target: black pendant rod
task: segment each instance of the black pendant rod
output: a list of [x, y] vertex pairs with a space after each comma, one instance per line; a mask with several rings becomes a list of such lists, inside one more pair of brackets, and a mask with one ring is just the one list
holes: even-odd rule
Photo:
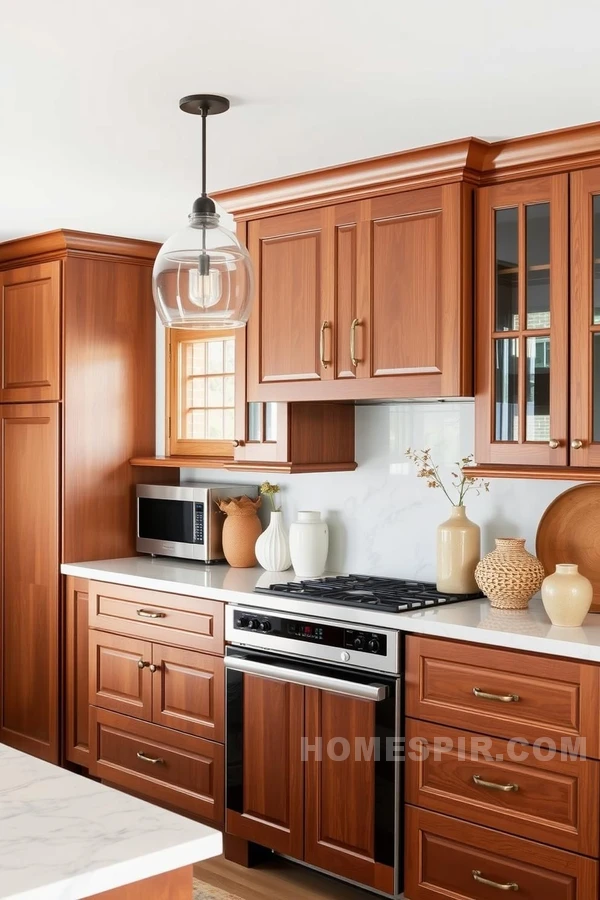
[[206, 197], [206, 160], [207, 152], [206, 137], [207, 117], [208, 113], [207, 106], [203, 104], [201, 113], [202, 121], [202, 197]]

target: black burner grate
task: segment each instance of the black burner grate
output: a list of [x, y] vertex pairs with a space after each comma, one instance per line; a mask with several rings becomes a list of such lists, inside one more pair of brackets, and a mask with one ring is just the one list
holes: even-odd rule
[[367, 607], [384, 612], [401, 612], [468, 600], [482, 597], [481, 592], [464, 595], [446, 594], [438, 592], [434, 584], [420, 581], [357, 575], [333, 576], [296, 582], [273, 584], [268, 587], [256, 587], [255, 592], [281, 596], [290, 596], [351, 606]]

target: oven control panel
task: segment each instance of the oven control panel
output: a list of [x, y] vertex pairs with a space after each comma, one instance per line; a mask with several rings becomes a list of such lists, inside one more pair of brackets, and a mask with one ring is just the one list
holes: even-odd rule
[[380, 656], [387, 656], [387, 634], [370, 630], [371, 629], [348, 628], [342, 625], [314, 622], [304, 619], [295, 619], [236, 610], [234, 620], [235, 632], [251, 632], [292, 641], [298, 641], [347, 650], [352, 650]]

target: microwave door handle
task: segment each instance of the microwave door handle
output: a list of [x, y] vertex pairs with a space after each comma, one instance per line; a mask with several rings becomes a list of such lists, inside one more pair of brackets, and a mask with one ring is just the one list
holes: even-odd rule
[[336, 677], [327, 676], [309, 671], [296, 670], [229, 655], [224, 660], [225, 667], [240, 672], [308, 687], [320, 689], [339, 694], [355, 699], [360, 699], [378, 702], [384, 700], [388, 695], [388, 687], [381, 684], [362, 684], [344, 680]]

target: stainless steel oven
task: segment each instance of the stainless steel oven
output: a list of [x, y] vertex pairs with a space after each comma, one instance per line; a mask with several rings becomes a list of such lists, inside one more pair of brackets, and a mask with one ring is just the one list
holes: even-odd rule
[[345, 879], [396, 896], [402, 889], [402, 714], [401, 635], [396, 631], [289, 613], [230, 606], [226, 610], [226, 770], [226, 832]]

